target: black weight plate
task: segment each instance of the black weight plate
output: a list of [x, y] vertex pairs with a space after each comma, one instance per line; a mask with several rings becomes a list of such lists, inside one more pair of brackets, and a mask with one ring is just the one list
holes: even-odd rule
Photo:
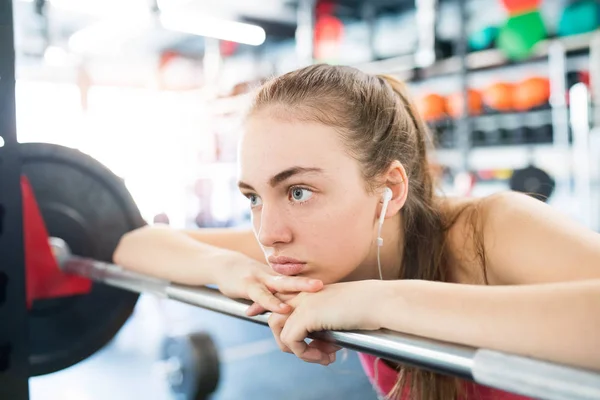
[[206, 399], [217, 389], [220, 377], [220, 365], [217, 348], [209, 335], [200, 332], [189, 335], [195, 353], [198, 364], [195, 400], [202, 400]]
[[[80, 151], [56, 145], [41, 143], [25, 143], [19, 145], [22, 162], [22, 172], [28, 178], [47, 228], [49, 235], [64, 239], [75, 255], [111, 262], [113, 253], [120, 239], [124, 234], [145, 224], [135, 203], [126, 188], [123, 181], [102, 164]], [[88, 357], [106, 345], [130, 317], [139, 295], [94, 282], [90, 294], [46, 300], [35, 301], [29, 314], [30, 350], [30, 370], [32, 376], [50, 373], [69, 367]]]
[[509, 184], [511, 190], [524, 193], [543, 202], [547, 201], [554, 191], [555, 187], [555, 181], [548, 173], [534, 166], [528, 166], [528, 167], [514, 171], [510, 179]]
[[217, 389], [220, 378], [220, 363], [216, 346], [210, 336], [203, 332], [195, 332], [187, 335], [168, 337], [162, 342], [161, 357], [167, 366], [167, 382], [173, 394], [179, 398], [187, 400], [205, 400]]

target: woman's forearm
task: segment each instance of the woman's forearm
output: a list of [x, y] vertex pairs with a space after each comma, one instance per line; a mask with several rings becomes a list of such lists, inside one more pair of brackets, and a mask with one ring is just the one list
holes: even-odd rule
[[200, 242], [179, 231], [166, 227], [153, 226], [139, 229], [131, 232], [123, 236], [113, 256], [113, 261], [127, 269], [157, 277], [178, 283], [192, 285], [207, 285], [216, 283], [215, 272], [237, 262], [242, 262], [243, 255], [229, 250], [223, 249]]
[[382, 301], [386, 304], [372, 311], [378, 313], [379, 324], [382, 328], [480, 348], [487, 348], [562, 363], [600, 370], [600, 281], [596, 280], [553, 284], [510, 286], [481, 286], [412, 280], [383, 282], [387, 299]]

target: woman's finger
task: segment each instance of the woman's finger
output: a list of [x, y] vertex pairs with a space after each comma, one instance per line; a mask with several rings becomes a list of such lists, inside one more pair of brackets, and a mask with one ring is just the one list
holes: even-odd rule
[[264, 308], [266, 310], [271, 311], [277, 313], [289, 313], [292, 307], [284, 303], [280, 300], [265, 286], [261, 282], [257, 282], [249, 285], [248, 290], [247, 288], [248, 297], [253, 301]]
[[273, 295], [283, 302], [287, 302], [298, 296], [298, 293], [279, 293], [277, 292]]
[[293, 352], [298, 357], [306, 362], [317, 363], [324, 365], [328, 365], [330, 362], [330, 358], [328, 354], [315, 347], [312, 347], [307, 344], [305, 340], [308, 336], [307, 325], [301, 316], [299, 316], [297, 312], [293, 312], [292, 314], [285, 317], [287, 318], [283, 329], [280, 334], [280, 338], [283, 344]]
[[255, 302], [246, 310], [246, 315], [250, 316], [254, 316], [262, 314], [267, 311], [264, 307], [259, 304]]
[[304, 277], [296, 277], [276, 275], [271, 275], [267, 273], [263, 276], [265, 285], [271, 290], [275, 292], [284, 293], [311, 292], [317, 292], [323, 288], [323, 283], [321, 280]]
[[[247, 309], [246, 314], [249, 316], [255, 316], [263, 313], [269, 311], [258, 303], [254, 303]], [[290, 301], [298, 295], [297, 293], [291, 294], [293, 293], [272, 293], [272, 295], [278, 299], [283, 303]]]
[[287, 316], [278, 314], [271, 314], [268, 320], [268, 324], [280, 349], [285, 352], [292, 353], [292, 351], [286, 346], [285, 346], [281, 340], [280, 335], [283, 328], [287, 319]]
[[343, 348], [332, 343], [317, 339], [313, 339], [309, 345], [309, 346], [317, 348], [325, 352], [330, 353], [334, 353], [342, 349]]
[[336, 352], [342, 349], [342, 347], [335, 345], [331, 343], [316, 339], [308, 344], [309, 347], [318, 349], [325, 355], [329, 358], [329, 362], [331, 363], [335, 362], [336, 358]]

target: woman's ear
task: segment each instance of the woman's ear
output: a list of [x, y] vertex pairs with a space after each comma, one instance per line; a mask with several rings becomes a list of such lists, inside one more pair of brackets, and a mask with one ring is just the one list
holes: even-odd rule
[[394, 160], [391, 164], [384, 176], [385, 182], [385, 186], [390, 188], [392, 191], [392, 197], [388, 204], [385, 218], [390, 218], [398, 213], [406, 203], [408, 192], [408, 178], [404, 167], [398, 160]]

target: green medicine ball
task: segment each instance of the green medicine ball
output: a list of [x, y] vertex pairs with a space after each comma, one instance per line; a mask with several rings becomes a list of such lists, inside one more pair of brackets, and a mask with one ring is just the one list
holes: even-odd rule
[[497, 41], [497, 46], [509, 59], [516, 60], [521, 60], [530, 56], [533, 49], [536, 44], [547, 37], [546, 29], [541, 14], [537, 11], [514, 16], [508, 19], [506, 23], [501, 29]]

